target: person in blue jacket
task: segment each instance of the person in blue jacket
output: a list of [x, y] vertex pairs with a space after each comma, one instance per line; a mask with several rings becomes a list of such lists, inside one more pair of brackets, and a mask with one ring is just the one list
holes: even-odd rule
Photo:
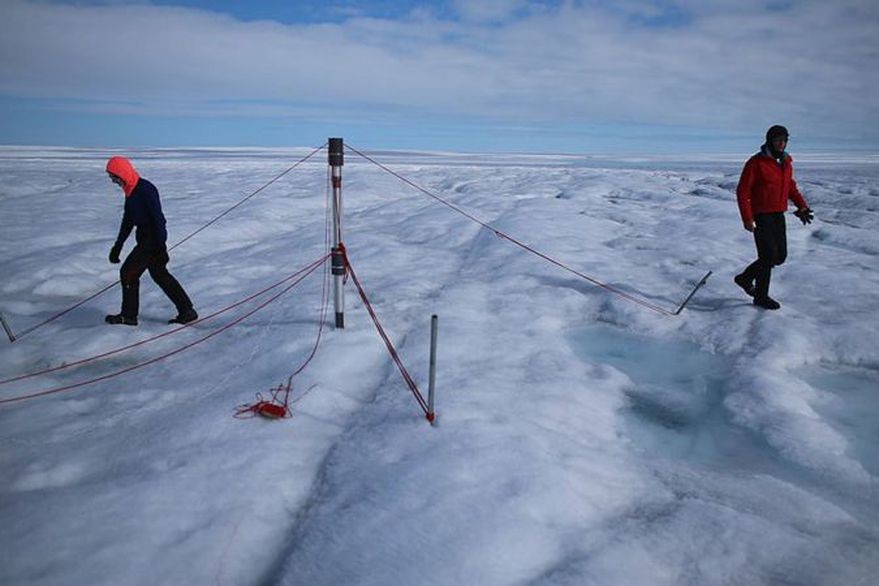
[[106, 316], [105, 321], [110, 324], [137, 325], [139, 309], [139, 282], [144, 271], [149, 271], [150, 276], [174, 304], [177, 310], [177, 316], [167, 322], [184, 324], [197, 320], [198, 316], [188, 295], [180, 284], [167, 269], [169, 258], [166, 243], [167, 238], [166, 221], [162, 211], [158, 190], [152, 183], [141, 177], [128, 159], [116, 156], [109, 159], [106, 170], [112, 182], [121, 187], [125, 195], [124, 211], [118, 236], [109, 254], [110, 263], [120, 263], [120, 254], [128, 237], [136, 227], [136, 244], [123, 263], [119, 274], [123, 292], [121, 313]]

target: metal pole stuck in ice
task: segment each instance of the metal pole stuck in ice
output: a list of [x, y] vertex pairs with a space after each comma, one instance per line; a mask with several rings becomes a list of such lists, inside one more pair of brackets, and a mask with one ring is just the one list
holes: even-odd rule
[[332, 261], [332, 274], [334, 278], [334, 292], [335, 328], [344, 328], [344, 277], [346, 273], [345, 258], [340, 246], [342, 240], [341, 231], [342, 197], [342, 190], [343, 142], [343, 138], [329, 138], [328, 161], [331, 171], [333, 199], [333, 238]]
[[12, 330], [2, 313], [0, 313], [0, 321], [4, 330], [10, 341], [10, 342], [14, 342], [16, 338]]
[[435, 404], [435, 385], [436, 363], [437, 338], [438, 328], [438, 316], [434, 314], [431, 318], [431, 335], [430, 350], [429, 373], [428, 410], [428, 417], [432, 425], [436, 425]]
[[707, 280], [713, 273], [712, 271], [708, 271], [702, 279], [698, 282], [690, 293], [674, 313], [674, 315], [679, 315], [698, 290], [707, 282]]

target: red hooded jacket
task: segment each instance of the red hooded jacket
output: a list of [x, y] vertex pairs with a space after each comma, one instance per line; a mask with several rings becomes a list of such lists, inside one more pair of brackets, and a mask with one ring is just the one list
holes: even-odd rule
[[126, 197], [130, 196], [140, 178], [139, 174], [128, 159], [120, 156], [114, 156], [108, 160], [106, 167], [106, 171], [120, 178], [123, 183], [123, 189]]
[[122, 180], [125, 197], [124, 212], [116, 242], [120, 248], [136, 226], [136, 236], [138, 244], [147, 245], [151, 247], [159, 246], [164, 247], [167, 239], [166, 221], [162, 210], [158, 191], [152, 183], [145, 179], [141, 178], [129, 160], [123, 157], [117, 156], [110, 158], [106, 166], [106, 171], [118, 177]]
[[784, 212], [788, 209], [789, 198], [793, 200], [798, 209], [809, 207], [799, 191], [793, 176], [792, 159], [789, 155], [785, 154], [781, 164], [764, 149], [751, 157], [744, 166], [736, 191], [738, 205], [743, 222], [750, 223], [754, 221], [754, 216], [758, 214]]

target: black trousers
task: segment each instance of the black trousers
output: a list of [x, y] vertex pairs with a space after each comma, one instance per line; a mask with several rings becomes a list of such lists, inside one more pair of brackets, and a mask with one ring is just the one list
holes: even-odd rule
[[149, 271], [150, 276], [174, 304], [179, 314], [192, 309], [192, 302], [179, 282], [171, 275], [166, 266], [169, 261], [168, 253], [163, 249], [147, 244], [138, 243], [126, 258], [120, 270], [120, 276], [123, 292], [122, 307], [121, 312], [124, 317], [131, 318], [137, 318], [139, 311], [139, 288], [140, 278], [145, 271]]
[[742, 274], [750, 281], [755, 282], [755, 298], [763, 298], [768, 296], [772, 268], [784, 263], [787, 257], [786, 224], [784, 214], [780, 213], [757, 214], [755, 218], [756, 225], [754, 235], [758, 257]]

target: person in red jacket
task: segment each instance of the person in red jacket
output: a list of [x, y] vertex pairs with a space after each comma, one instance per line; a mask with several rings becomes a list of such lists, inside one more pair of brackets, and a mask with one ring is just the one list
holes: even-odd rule
[[752, 298], [754, 305], [771, 310], [780, 309], [780, 304], [768, 295], [772, 268], [785, 262], [787, 254], [786, 229], [784, 213], [788, 208], [789, 199], [793, 200], [797, 208], [795, 214], [805, 225], [811, 222], [814, 216], [798, 189], [793, 176], [792, 159], [785, 151], [790, 134], [784, 126], [774, 125], [767, 130], [765, 143], [759, 152], [751, 157], [744, 166], [737, 188], [737, 201], [744, 229], [754, 234], [758, 258], [733, 280]]
[[123, 293], [121, 313], [106, 316], [105, 321], [110, 324], [118, 324], [134, 326], [138, 325], [139, 299], [139, 279], [146, 270], [175, 306], [179, 314], [168, 323], [189, 323], [199, 318], [190, 299], [181, 285], [170, 273], [166, 266], [169, 260], [166, 244], [167, 236], [166, 221], [162, 211], [158, 190], [153, 184], [140, 176], [129, 160], [123, 157], [111, 157], [105, 167], [112, 182], [121, 187], [125, 195], [124, 211], [118, 236], [109, 254], [110, 263], [117, 263], [125, 241], [135, 228], [136, 244], [123, 263], [120, 272]]

